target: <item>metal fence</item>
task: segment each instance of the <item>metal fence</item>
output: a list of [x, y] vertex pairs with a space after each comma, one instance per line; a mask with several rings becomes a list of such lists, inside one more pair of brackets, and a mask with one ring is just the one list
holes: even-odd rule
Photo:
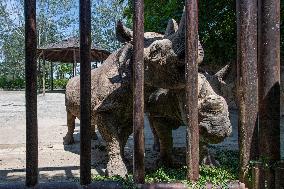
[[[259, 162], [253, 169], [253, 188], [283, 188], [282, 174], [283, 175], [283, 166], [271, 166], [280, 160], [280, 117], [279, 112], [280, 86], [280, 0], [237, 0], [238, 50], [237, 54], [238, 60], [237, 79], [239, 110], [239, 133], [240, 155], [240, 178], [241, 182], [247, 183], [247, 168], [251, 160], [256, 160], [267, 155], [269, 168], [264, 168], [264, 162]], [[38, 134], [37, 111], [37, 74], [36, 54], [37, 46], [36, 17], [36, 0], [25, 0], [25, 20], [26, 92], [26, 186], [36, 186], [38, 182]], [[187, 107], [187, 153], [188, 180], [195, 181], [199, 179], [199, 139], [198, 116], [198, 83], [197, 51], [198, 39], [198, 9], [197, 0], [186, 0], [185, 6], [186, 14], [186, 47], [185, 51]], [[81, 104], [80, 141], [81, 145], [80, 176], [80, 183], [91, 188], [118, 188], [117, 183], [109, 182], [102, 183], [98, 182], [91, 184], [91, 137], [89, 132], [91, 125], [91, 74], [90, 59], [91, 37], [91, 11], [90, 0], [80, 0], [80, 58], [81, 66], [80, 91]], [[142, 188], [186, 188], [181, 184], [153, 184], [143, 185], [145, 178], [144, 153], [144, 61], [143, 57], [144, 45], [144, 0], [135, 0], [134, 7], [134, 53], [133, 57], [134, 63], [134, 99], [133, 104], [134, 160], [133, 173], [135, 182]], [[82, 188], [78, 184], [53, 183], [55, 188]], [[44, 185], [38, 185], [38, 188], [44, 188]], [[235, 188], [245, 188], [239, 185]], [[49, 189], [53, 184], [49, 184]]]

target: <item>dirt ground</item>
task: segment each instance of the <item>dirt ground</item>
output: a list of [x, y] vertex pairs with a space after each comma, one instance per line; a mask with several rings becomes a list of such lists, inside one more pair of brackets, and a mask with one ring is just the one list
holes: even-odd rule
[[[80, 150], [79, 146], [79, 120], [76, 120], [75, 140], [76, 144], [67, 146], [63, 144], [63, 138], [67, 131], [66, 120], [66, 116], [63, 93], [48, 93], [44, 96], [38, 94], [38, 116], [39, 138], [39, 160], [40, 182], [46, 182], [54, 180], [64, 181], [77, 179], [79, 176], [79, 154]], [[4, 91], [0, 91], [0, 179], [0, 183], [7, 182], [25, 181], [25, 95], [23, 91], [16, 91], [10, 92]], [[99, 136], [99, 140], [92, 141], [92, 174], [104, 174], [107, 159], [104, 142]], [[146, 168], [153, 168], [158, 154], [152, 151], [151, 147], [153, 143], [153, 137], [148, 122], [147, 118], [145, 118], [146, 163]], [[178, 151], [174, 153], [178, 161], [184, 161], [185, 131], [185, 127], [181, 127], [173, 132], [174, 138], [174, 145]], [[238, 149], [237, 140], [237, 116], [236, 112], [231, 112], [231, 120], [233, 124], [233, 134], [218, 146], [223, 148]], [[131, 136], [125, 149], [126, 155], [129, 161], [128, 165], [131, 169], [132, 155], [132, 146], [133, 140]]]

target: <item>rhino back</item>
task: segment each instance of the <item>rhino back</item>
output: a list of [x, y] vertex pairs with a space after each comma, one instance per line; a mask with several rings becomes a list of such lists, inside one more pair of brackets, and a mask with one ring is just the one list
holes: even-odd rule
[[[122, 84], [122, 80], [120, 76], [118, 71], [117, 58], [116, 54], [114, 53], [98, 68], [91, 71], [91, 100], [92, 108], [93, 112], [107, 111], [118, 108], [123, 105], [120, 103], [124, 101], [121, 99], [126, 97], [122, 95], [128, 94], [129, 86], [126, 84]], [[66, 87], [66, 95], [65, 101], [66, 109], [79, 118], [80, 106], [80, 76], [77, 76], [69, 80]]]

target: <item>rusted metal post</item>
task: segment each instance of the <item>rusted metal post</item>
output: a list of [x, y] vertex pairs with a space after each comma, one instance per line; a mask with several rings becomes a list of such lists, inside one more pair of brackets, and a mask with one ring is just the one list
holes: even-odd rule
[[133, 156], [134, 158], [133, 171], [134, 179], [135, 183], [144, 183], [145, 172], [144, 161], [144, 154], [145, 150], [144, 143], [144, 60], [143, 56], [144, 50], [144, 0], [135, 0], [134, 3], [134, 27], [133, 25], [134, 31], [134, 54], [133, 58], [134, 66], [133, 71], [134, 69], [134, 89], [133, 100], [134, 98], [133, 107], [133, 121], [134, 143], [134, 152]]
[[80, 183], [85, 186], [91, 182], [91, 123], [91, 66], [90, 62], [91, 48], [91, 7], [90, 0], [80, 0], [80, 74], [80, 113], [81, 117], [80, 122]]
[[46, 64], [45, 63], [45, 55], [43, 50], [43, 65], [42, 70], [43, 68], [42, 75], [42, 88], [43, 86], [42, 91], [43, 89], [42, 93], [44, 97], [45, 95], [46, 90], [45, 85], [45, 76], [46, 78], [45, 72], [45, 68]]
[[26, 186], [35, 186], [38, 182], [38, 134], [37, 111], [37, 63], [36, 59], [37, 51], [37, 42], [36, 19], [36, 0], [24, 0], [25, 18], [25, 66], [26, 88], [26, 141]]
[[38, 71], [38, 77], [37, 77], [39, 82], [38, 83], [38, 87], [37, 85], [38, 91], [39, 94], [41, 90], [41, 76], [42, 78], [41, 69], [41, 61], [39, 57], [38, 62], [38, 69], [37, 67]]
[[185, 8], [186, 14], [186, 38], [185, 36], [186, 43], [185, 56], [186, 76], [185, 74], [186, 82], [186, 100], [187, 122], [187, 151], [186, 155], [187, 169], [187, 179], [193, 181], [197, 181], [199, 177], [199, 137], [198, 114], [198, 66], [197, 62], [198, 40], [198, 4], [197, 0], [186, 0], [186, 4]]
[[276, 171], [275, 176], [275, 188], [284, 188], [284, 162], [279, 162], [279, 163], [277, 167], [275, 173]]
[[51, 79], [50, 83], [51, 81], [51, 91], [55, 90], [54, 89], [53, 75], [53, 62], [51, 62], [50, 65], [51, 70], [50, 71]]
[[77, 76], [76, 75], [76, 69], [77, 65], [76, 58], [76, 51], [74, 48], [73, 53], [73, 77]]
[[[258, 25], [258, 55], [259, 89], [259, 147], [260, 157], [266, 158], [271, 165], [280, 160], [280, 0], [258, 0], [259, 16]], [[274, 174], [270, 174], [273, 175], [266, 178], [268, 188], [275, 188]]]
[[239, 127], [240, 167], [239, 179], [247, 185], [249, 184], [248, 180], [248, 167], [250, 160], [256, 159], [258, 154], [257, 127], [258, 122], [257, 118], [258, 110], [258, 90], [257, 67], [257, 0], [237, 0], [237, 39], [237, 85], [239, 109]]
[[263, 166], [261, 162], [257, 162], [252, 168], [252, 189], [262, 189], [264, 187], [265, 183], [264, 175], [264, 173], [265, 175]]

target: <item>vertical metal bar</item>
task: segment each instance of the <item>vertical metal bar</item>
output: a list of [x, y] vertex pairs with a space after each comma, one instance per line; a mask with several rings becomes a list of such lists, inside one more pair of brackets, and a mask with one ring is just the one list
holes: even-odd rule
[[80, 109], [81, 107], [80, 113], [81, 117], [80, 124], [80, 181], [82, 185], [88, 185], [91, 181], [91, 131], [90, 133], [91, 127], [91, 64], [90, 60], [91, 50], [91, 7], [90, 0], [80, 0], [80, 74]]
[[35, 186], [38, 182], [38, 134], [37, 111], [37, 65], [36, 58], [37, 42], [36, 19], [36, 0], [24, 0], [25, 16], [25, 66], [26, 88], [26, 141], [26, 186]]
[[51, 91], [55, 90], [54, 89], [53, 75], [53, 63], [52, 61], [50, 67], [51, 65]]
[[186, 0], [186, 39], [185, 59], [186, 73], [186, 100], [187, 122], [187, 154], [186, 158], [187, 166], [187, 179], [193, 181], [198, 180], [199, 176], [199, 137], [198, 114], [198, 66], [197, 62], [198, 42], [198, 4], [197, 0]]
[[77, 76], [76, 75], [76, 63], [77, 65], [76, 60], [76, 51], [74, 48], [73, 53], [73, 77]]
[[264, 169], [262, 163], [256, 163], [252, 168], [252, 189], [261, 189], [263, 188], [265, 184], [264, 173]]
[[45, 61], [45, 55], [43, 50], [43, 65], [42, 78], [42, 82], [43, 92], [42, 93], [44, 97], [46, 91], [45, 84], [45, 76], [46, 78], [45, 73], [45, 64], [46, 66]]
[[133, 85], [134, 90], [133, 99], [134, 99], [133, 106], [133, 121], [134, 143], [134, 155], [133, 153], [134, 161], [133, 165], [134, 177], [134, 181], [137, 183], [144, 183], [145, 178], [144, 155], [145, 150], [144, 141], [144, 60], [143, 56], [144, 52], [144, 0], [135, 0], [134, 15], [134, 27], [133, 25], [134, 31], [134, 54], [133, 58], [134, 64], [134, 87]]
[[250, 160], [256, 159], [258, 154], [257, 133], [257, 126], [258, 122], [257, 118], [258, 108], [258, 90], [257, 67], [257, 0], [237, 0], [237, 36], [238, 40], [237, 45], [237, 85], [239, 109], [239, 126], [240, 166], [240, 181], [249, 184], [248, 180], [248, 173], [249, 164]]
[[37, 89], [38, 87], [38, 93], [40, 93], [41, 89], [41, 76], [42, 78], [41, 69], [41, 61], [39, 57], [38, 62], [38, 81], [39, 81], [38, 85]]
[[[258, 26], [258, 51], [259, 93], [259, 147], [260, 157], [264, 158], [269, 161], [267, 162], [272, 164], [279, 160], [280, 160], [280, 0], [258, 0], [259, 15]], [[274, 176], [270, 176], [266, 178], [268, 188], [275, 188]]]

